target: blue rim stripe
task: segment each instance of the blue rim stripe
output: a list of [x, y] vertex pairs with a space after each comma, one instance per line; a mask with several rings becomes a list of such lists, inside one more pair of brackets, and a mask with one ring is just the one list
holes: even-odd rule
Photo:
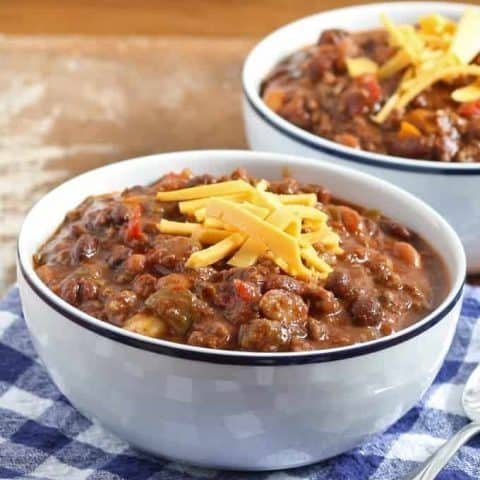
[[[416, 160], [412, 159], [404, 159], [407, 163], [403, 165], [394, 164], [384, 160], [369, 158], [365, 158], [354, 153], [347, 153], [326, 145], [320, 145], [311, 140], [305, 138], [277, 123], [266, 115], [263, 111], [259, 109], [247, 92], [245, 85], [243, 85], [243, 89], [244, 95], [249, 104], [258, 115], [267, 123], [282, 134], [297, 142], [298, 142], [314, 150], [336, 156], [348, 161], [355, 163], [360, 163], [371, 166], [393, 170], [414, 172], [418, 173], [463, 176], [480, 176], [480, 162], [477, 169], [471, 170], [456, 168], [452, 168], [432, 167], [415, 165]], [[443, 162], [436, 162], [437, 164]]]
[[426, 323], [404, 334], [377, 344], [359, 344], [334, 352], [320, 350], [300, 357], [279, 356], [275, 354], [261, 357], [246, 357], [217, 353], [201, 352], [176, 348], [174, 344], [168, 345], [153, 344], [147, 340], [136, 339], [94, 324], [67, 310], [56, 301], [57, 297], [53, 292], [51, 297], [42, 292], [28, 275], [20, 259], [20, 255], [17, 249], [17, 259], [20, 270], [27, 283], [36, 295], [49, 306], [67, 319], [86, 329], [117, 342], [136, 348], [167, 356], [210, 363], [220, 364], [254, 366], [277, 366], [296, 365], [328, 362], [351, 358], [376, 352], [404, 342], [421, 334], [441, 321], [457, 304], [462, 294], [464, 282], [452, 301]]

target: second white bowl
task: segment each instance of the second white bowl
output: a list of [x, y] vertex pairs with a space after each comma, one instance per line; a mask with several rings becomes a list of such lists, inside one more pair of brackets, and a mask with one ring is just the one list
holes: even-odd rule
[[307, 17], [282, 27], [265, 38], [250, 53], [245, 63], [243, 73], [244, 103], [244, 121], [249, 145], [254, 150], [293, 154], [327, 160], [333, 163], [351, 167], [390, 181], [423, 199], [443, 215], [458, 232], [466, 250], [469, 273], [480, 273], [480, 249], [477, 241], [480, 236], [480, 164], [452, 164], [441, 162], [414, 160], [356, 150], [314, 135], [293, 125], [276, 114], [265, 105], [259, 94], [261, 82], [281, 59], [304, 46], [315, 43], [321, 31], [331, 28], [341, 28], [354, 31], [379, 27], [379, 13], [385, 12], [397, 23], [415, 23], [420, 16], [431, 13], [440, 13], [457, 20], [468, 5], [436, 2], [397, 2], [366, 5], [333, 10]]

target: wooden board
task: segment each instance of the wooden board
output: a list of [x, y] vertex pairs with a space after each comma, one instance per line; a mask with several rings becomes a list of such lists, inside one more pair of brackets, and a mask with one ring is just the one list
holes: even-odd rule
[[349, 5], [372, 3], [368, 1], [356, 0], [156, 0], [15, 0], [11, 1], [5, 0], [0, 3], [0, 32], [25, 34], [38, 33], [77, 33], [99, 35], [124, 34], [157, 35], [195, 35], [208, 36], [217, 35], [224, 36], [251, 35], [260, 36], [294, 19], [328, 9]]

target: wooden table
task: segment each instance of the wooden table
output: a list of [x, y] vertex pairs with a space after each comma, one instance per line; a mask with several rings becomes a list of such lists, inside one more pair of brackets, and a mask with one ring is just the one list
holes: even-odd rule
[[47, 0], [16, 0], [0, 2], [0, 31], [5, 33], [38, 34], [69, 34], [76, 33], [94, 35], [182, 35], [207, 36], [261, 36], [280, 26], [297, 18], [328, 9], [351, 5], [372, 3], [372, 0], [199, 0], [83, 0], [68, 1]]
[[53, 186], [75, 174], [112, 161], [155, 152], [201, 148], [245, 148], [240, 106], [240, 70], [245, 55], [259, 37], [292, 19], [324, 9], [356, 2], [328, 0], [208, 0], [136, 0], [59, 2], [55, 0], [16, 0], [0, 4], [0, 32], [8, 33], [0, 38], [0, 294], [14, 281], [14, 264], [16, 236], [25, 212], [33, 202]]

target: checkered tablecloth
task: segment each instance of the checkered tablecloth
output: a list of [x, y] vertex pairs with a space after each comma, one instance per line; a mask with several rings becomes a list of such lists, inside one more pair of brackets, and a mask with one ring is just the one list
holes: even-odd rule
[[[353, 451], [317, 465], [282, 472], [266, 473], [223, 472], [196, 468], [146, 456], [134, 451], [119, 439], [79, 414], [56, 388], [34, 352], [21, 312], [18, 290], [14, 287], [0, 304], [0, 479], [32, 479], [105, 480], [121, 479], [142, 480], [173, 480], [189, 478], [222, 480], [257, 479], [280, 480], [310, 479], [323, 480], [399, 479], [413, 469], [467, 422], [461, 406], [460, 399], [464, 383], [480, 359], [480, 288], [467, 287], [461, 318], [453, 345], [441, 371], [422, 401], [387, 431], [374, 437]], [[469, 480], [480, 479], [480, 439], [476, 438], [462, 448], [438, 478], [442, 479]]]

